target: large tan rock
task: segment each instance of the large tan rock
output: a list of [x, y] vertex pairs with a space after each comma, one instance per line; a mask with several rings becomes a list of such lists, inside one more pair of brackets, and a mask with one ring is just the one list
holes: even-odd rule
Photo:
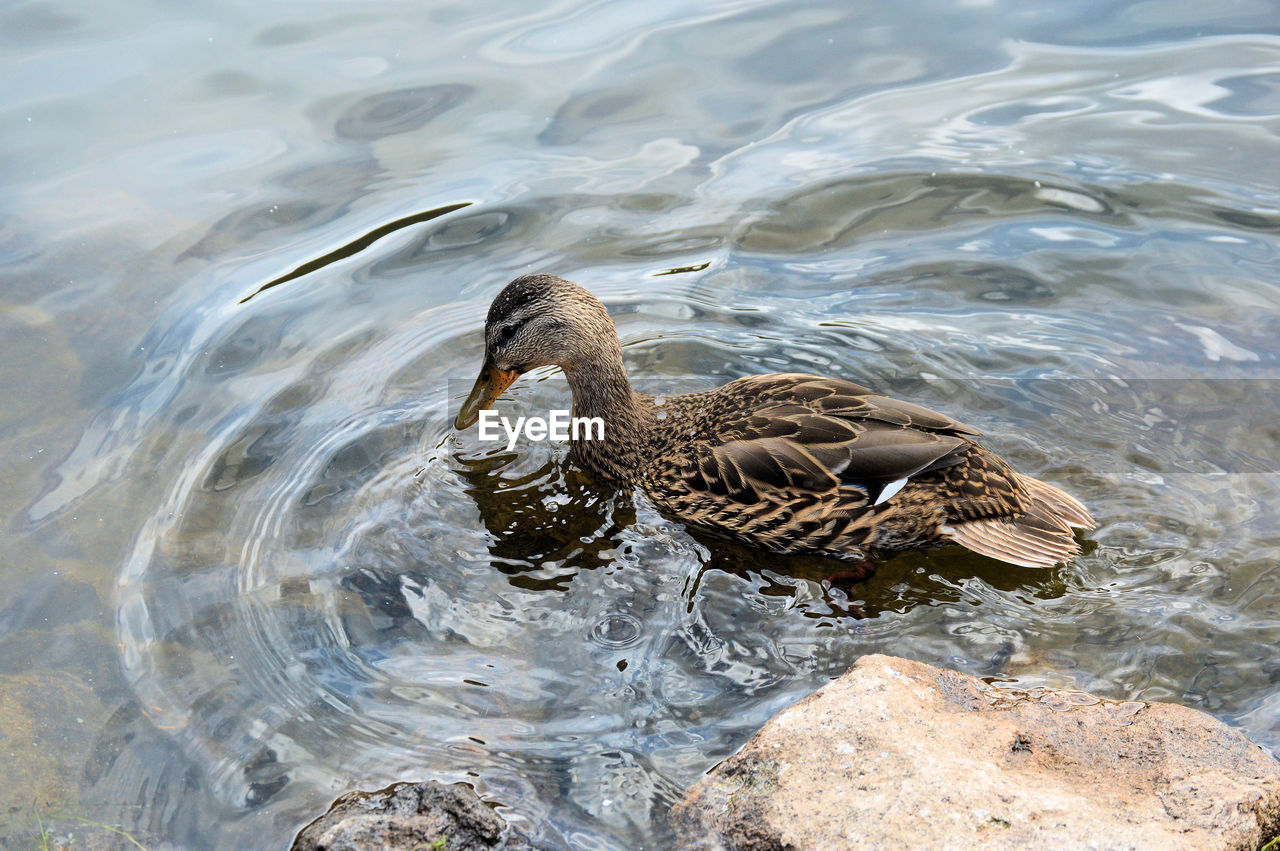
[[683, 847], [749, 849], [938, 848], [1256, 849], [1280, 831], [1280, 763], [1239, 733], [1202, 712], [1170, 704], [1106, 700], [1079, 692], [1039, 689], [1020, 691], [993, 687], [974, 677], [903, 659], [877, 655], [864, 657], [844, 676], [774, 717], [738, 752], [692, 788], [672, 813]]

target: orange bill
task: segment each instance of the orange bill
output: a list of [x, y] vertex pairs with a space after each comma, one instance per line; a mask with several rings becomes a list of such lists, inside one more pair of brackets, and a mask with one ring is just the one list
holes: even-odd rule
[[486, 360], [467, 399], [463, 404], [455, 421], [455, 429], [466, 429], [478, 421], [480, 411], [491, 407], [497, 398], [521, 373], [514, 370], [501, 370]]

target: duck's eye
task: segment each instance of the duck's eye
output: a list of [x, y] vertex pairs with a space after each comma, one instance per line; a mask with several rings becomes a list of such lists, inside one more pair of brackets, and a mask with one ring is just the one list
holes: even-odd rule
[[499, 328], [496, 337], [496, 343], [499, 345], [505, 345], [515, 334], [519, 326], [514, 324], [509, 324]]

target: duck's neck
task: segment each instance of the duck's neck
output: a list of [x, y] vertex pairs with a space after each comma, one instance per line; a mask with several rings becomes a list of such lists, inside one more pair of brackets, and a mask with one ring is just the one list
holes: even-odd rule
[[615, 336], [611, 346], [604, 346], [598, 358], [563, 367], [573, 395], [573, 416], [583, 418], [598, 418], [603, 426], [603, 439], [596, 427], [588, 424], [572, 441], [572, 451], [579, 463], [599, 478], [614, 484], [623, 485], [636, 483], [649, 459], [650, 432], [654, 416], [652, 399], [632, 390], [623, 362], [620, 347]]

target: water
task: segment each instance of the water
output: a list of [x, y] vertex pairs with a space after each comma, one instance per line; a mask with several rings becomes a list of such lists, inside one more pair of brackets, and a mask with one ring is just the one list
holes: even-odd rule
[[[3, 604], [0, 608], [0, 726], [7, 777], [0, 838], [30, 848], [39, 830], [114, 837], [75, 818], [119, 826], [152, 847], [278, 847], [341, 791], [412, 777], [470, 781], [553, 848], [664, 847], [666, 807], [767, 718], [871, 652], [890, 652], [1019, 685], [1080, 687], [1111, 698], [1170, 700], [1210, 712], [1270, 748], [1280, 747], [1278, 434], [1280, 22], [1273, 5], [959, 3], [855, 7], [785, 4], [566, 3], [532, 13], [522, 4], [91, 6], [54, 2], [11, 5], [0, 12], [0, 285]], [[512, 276], [551, 270], [593, 288], [614, 312], [632, 374], [667, 389], [780, 369], [827, 372], [896, 392], [978, 426], [1017, 467], [1080, 496], [1100, 520], [1084, 556], [1057, 570], [1017, 570], [953, 549], [888, 557], [865, 584], [832, 576], [845, 565], [774, 557], [693, 538], [628, 495], [600, 490], [550, 444], [523, 444], [513, 452], [450, 432], [451, 413], [478, 366], [486, 302]], [[564, 384], [541, 373], [515, 387], [512, 405], [564, 407]]]

